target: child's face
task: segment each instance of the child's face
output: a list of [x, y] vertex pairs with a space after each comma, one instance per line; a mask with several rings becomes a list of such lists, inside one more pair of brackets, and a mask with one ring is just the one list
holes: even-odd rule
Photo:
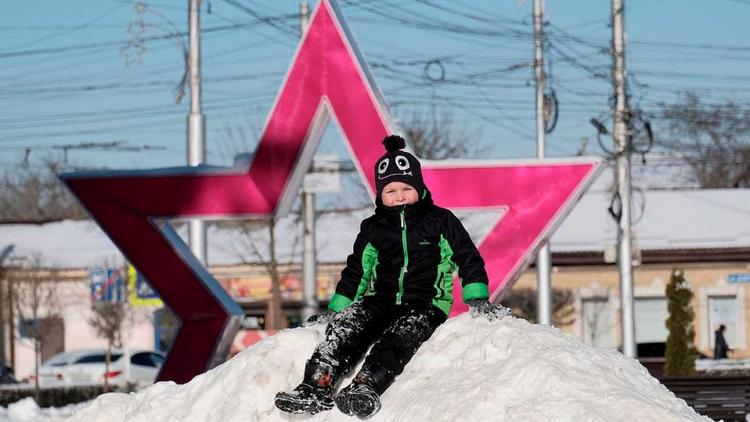
[[415, 203], [418, 199], [418, 194], [415, 188], [406, 183], [396, 181], [387, 184], [382, 190], [381, 199], [384, 205], [389, 207], [401, 205], [406, 205]]

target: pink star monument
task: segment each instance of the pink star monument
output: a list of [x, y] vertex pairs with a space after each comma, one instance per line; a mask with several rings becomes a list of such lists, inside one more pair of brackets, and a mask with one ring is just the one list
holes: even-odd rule
[[[376, 189], [372, 167], [382, 153], [381, 139], [397, 131], [364, 59], [333, 0], [319, 1], [286, 76], [248, 168], [185, 167], [147, 170], [72, 173], [60, 176], [131, 263], [141, 271], [161, 297], [181, 320], [181, 327], [157, 379], [183, 383], [224, 361], [243, 314], [242, 310], [191, 252], [169, 223], [169, 219], [284, 216], [290, 209], [330, 117], [336, 121], [357, 169], [372, 197]], [[600, 167], [600, 160], [593, 158], [514, 161], [473, 160], [422, 161], [423, 177], [437, 204], [453, 209], [495, 211], [500, 215], [478, 247], [486, 263], [493, 298], [497, 298], [531, 260], [543, 240], [547, 239], [585, 190]], [[460, 283], [456, 283], [453, 316], [467, 310], [461, 300]]]

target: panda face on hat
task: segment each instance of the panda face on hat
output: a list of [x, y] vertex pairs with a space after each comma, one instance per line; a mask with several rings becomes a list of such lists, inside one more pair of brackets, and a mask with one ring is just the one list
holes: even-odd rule
[[405, 143], [404, 139], [395, 135], [391, 135], [382, 140], [387, 152], [375, 163], [375, 173], [377, 193], [381, 194], [384, 186], [393, 181], [399, 181], [413, 186], [417, 191], [421, 193], [424, 187], [421, 171], [421, 166], [417, 158], [408, 152], [404, 151]]

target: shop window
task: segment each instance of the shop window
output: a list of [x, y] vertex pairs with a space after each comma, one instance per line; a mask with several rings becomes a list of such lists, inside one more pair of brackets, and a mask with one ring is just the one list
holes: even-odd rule
[[634, 305], [635, 319], [635, 327], [636, 343], [647, 343], [666, 342], [668, 335], [668, 331], [666, 327], [666, 320], [668, 316], [667, 302], [665, 297], [641, 297], [635, 299]]
[[733, 295], [729, 296], [709, 296], [708, 300], [709, 314], [709, 326], [707, 332], [712, 334], [709, 337], [710, 347], [714, 348], [714, 331], [722, 324], [726, 326], [724, 336], [730, 347], [736, 347], [737, 343], [737, 297]]
[[612, 347], [612, 332], [614, 325], [612, 318], [612, 314], [607, 297], [595, 297], [593, 298], [584, 298], [581, 302], [582, 309], [581, 328], [582, 339], [584, 343], [596, 347]]

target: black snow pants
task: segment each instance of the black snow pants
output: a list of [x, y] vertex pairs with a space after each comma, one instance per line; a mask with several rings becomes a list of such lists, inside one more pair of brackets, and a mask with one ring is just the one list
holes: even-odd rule
[[430, 304], [417, 306], [407, 305], [383, 304], [371, 297], [367, 297], [338, 312], [327, 327], [325, 340], [320, 343], [306, 364], [304, 382], [308, 384], [334, 388], [339, 380], [348, 373], [362, 357], [370, 345], [373, 345], [357, 376], [366, 379], [378, 394], [382, 394], [401, 372], [423, 342], [429, 338], [438, 326], [447, 319], [445, 313]]

